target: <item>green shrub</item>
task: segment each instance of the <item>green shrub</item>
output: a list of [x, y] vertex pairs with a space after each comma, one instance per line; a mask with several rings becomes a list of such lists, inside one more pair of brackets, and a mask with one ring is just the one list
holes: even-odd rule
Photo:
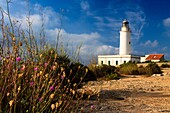
[[138, 74], [141, 75], [145, 75], [146, 73], [145, 67], [141, 66], [139, 67], [138, 68]]
[[117, 68], [113, 66], [103, 65], [101, 66], [93, 66], [89, 67], [91, 71], [95, 74], [96, 78], [104, 78], [108, 75], [115, 74], [117, 72]]
[[138, 75], [139, 74], [137, 64], [130, 62], [120, 65], [119, 71], [121, 74], [132, 75]]
[[119, 79], [120, 79], [120, 75], [117, 73], [113, 73], [115, 74], [110, 74], [106, 75], [106, 79], [108, 80]]
[[162, 72], [159, 66], [155, 63], [150, 63], [145, 67], [146, 73], [146, 74], [150, 76], [150, 75], [157, 74], [161, 74]]
[[161, 68], [170, 68], [170, 65], [168, 64], [163, 64], [162, 63]]

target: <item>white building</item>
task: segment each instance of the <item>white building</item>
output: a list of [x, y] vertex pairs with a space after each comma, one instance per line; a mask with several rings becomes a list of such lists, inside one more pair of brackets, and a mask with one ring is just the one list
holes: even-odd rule
[[135, 62], [140, 62], [140, 57], [138, 56], [131, 55], [131, 31], [129, 26], [129, 22], [126, 20], [125, 19], [122, 23], [122, 26], [120, 32], [120, 40], [119, 55], [98, 55], [98, 65], [104, 65], [102, 64], [110, 65], [114, 66], [122, 64], [130, 61]]

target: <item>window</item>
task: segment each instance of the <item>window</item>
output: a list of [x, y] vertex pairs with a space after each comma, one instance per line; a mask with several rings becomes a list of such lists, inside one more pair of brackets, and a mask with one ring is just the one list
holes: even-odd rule
[[132, 42], [129, 42], [129, 46], [131, 43]]
[[103, 61], [101, 61], [101, 65], [103, 65]]
[[108, 61], [108, 65], [110, 65], [110, 61]]
[[116, 65], [118, 65], [118, 61], [116, 61]]

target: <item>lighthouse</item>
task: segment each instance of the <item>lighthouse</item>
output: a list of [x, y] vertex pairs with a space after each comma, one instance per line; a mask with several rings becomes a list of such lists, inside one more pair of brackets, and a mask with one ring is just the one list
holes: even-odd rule
[[119, 55], [130, 55], [131, 53], [131, 32], [129, 27], [129, 23], [126, 19], [122, 22], [122, 26], [120, 32], [120, 42], [119, 51]]
[[120, 32], [120, 38], [119, 53], [118, 55], [113, 55], [109, 54], [105, 55], [98, 55], [98, 65], [109, 65], [116, 66], [129, 62], [140, 62], [140, 56], [136, 55], [132, 55], [131, 52], [131, 31], [129, 26], [129, 22], [125, 19], [122, 23], [122, 24]]

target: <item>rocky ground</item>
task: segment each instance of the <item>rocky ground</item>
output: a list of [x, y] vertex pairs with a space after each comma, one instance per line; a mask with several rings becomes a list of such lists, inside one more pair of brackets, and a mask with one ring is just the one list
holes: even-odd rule
[[150, 77], [138, 76], [126, 76], [119, 80], [103, 81], [93, 81], [89, 82], [85, 85], [83, 87], [84, 90], [92, 95], [94, 95], [87, 101], [84, 100], [81, 104], [82, 107], [79, 108], [79, 112], [88, 113], [153, 113], [170, 112], [170, 69], [164, 69], [164, 76], [154, 76]]

